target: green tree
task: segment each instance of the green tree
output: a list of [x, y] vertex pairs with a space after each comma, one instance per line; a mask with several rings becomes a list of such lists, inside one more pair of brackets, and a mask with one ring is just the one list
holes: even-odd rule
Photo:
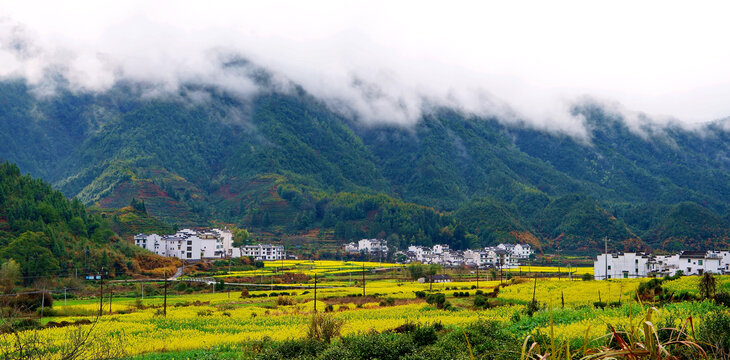
[[425, 276], [425, 266], [421, 264], [413, 263], [408, 266], [408, 271], [412, 279], [416, 280]]
[[5, 293], [11, 292], [15, 285], [20, 281], [22, 276], [20, 267], [17, 262], [13, 259], [9, 259], [4, 261], [0, 267], [0, 285]]
[[21, 267], [22, 274], [25, 278], [25, 282], [28, 283], [39, 277], [57, 275], [60, 270], [58, 261], [47, 247], [43, 246], [49, 242], [45, 234], [38, 232], [33, 232], [27, 231], [11, 243], [0, 252], [0, 257], [15, 260]]

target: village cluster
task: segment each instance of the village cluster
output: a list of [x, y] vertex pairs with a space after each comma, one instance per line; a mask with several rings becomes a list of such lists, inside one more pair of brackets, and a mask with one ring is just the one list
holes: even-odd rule
[[230, 257], [252, 257], [256, 260], [280, 260], [288, 258], [283, 246], [267, 244], [246, 245], [239, 247], [233, 246], [233, 235], [229, 230], [215, 228], [208, 230], [200, 230], [182, 229], [173, 234], [166, 235], [150, 234], [138, 234], [134, 236], [135, 245], [144, 248], [161, 256], [190, 260], [195, 260]]
[[[283, 246], [267, 244], [244, 245], [239, 247], [233, 245], [233, 236], [229, 230], [215, 228], [202, 230], [182, 229], [173, 234], [164, 235], [140, 233], [134, 236], [134, 244], [161, 256], [190, 260], [194, 260], [236, 257], [251, 257], [257, 260], [280, 260], [294, 257], [287, 255]], [[403, 262], [420, 262], [426, 264], [438, 264], [449, 267], [464, 266], [476, 266], [500, 268], [516, 268], [520, 261], [528, 259], [535, 252], [529, 244], [501, 244], [481, 249], [453, 250], [447, 245], [439, 244], [432, 247], [418, 246], [409, 246], [407, 250], [395, 252], [395, 257]], [[345, 245], [343, 250], [347, 255], [366, 254], [370, 256], [387, 256], [388, 250], [387, 241], [382, 239], [363, 239]]]
[[[420, 262], [426, 264], [437, 264], [450, 267], [464, 266], [475, 266], [501, 268], [515, 268], [520, 265], [519, 262], [530, 258], [535, 252], [529, 244], [502, 244], [492, 247], [486, 247], [482, 249], [452, 250], [449, 245], [437, 244], [432, 247], [420, 246], [409, 246], [407, 250], [395, 252], [395, 257], [405, 260], [401, 262]], [[386, 240], [374, 239], [362, 239], [356, 243], [352, 242], [344, 245], [344, 252], [351, 254], [364, 253], [374, 255], [387, 253], [388, 249]]]
[[714, 251], [683, 251], [679, 253], [668, 255], [656, 255], [645, 253], [628, 252], [624, 253], [599, 254], [594, 262], [594, 279], [634, 278], [656, 276], [672, 276], [680, 272], [685, 275], [701, 275], [707, 272], [717, 274], [725, 274], [730, 273], [730, 251]]

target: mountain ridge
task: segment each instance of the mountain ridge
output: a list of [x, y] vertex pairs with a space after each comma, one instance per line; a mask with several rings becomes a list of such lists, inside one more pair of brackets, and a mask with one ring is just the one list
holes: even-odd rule
[[[144, 199], [153, 215], [169, 223], [192, 225], [223, 221], [255, 229], [277, 229], [287, 234], [319, 228], [329, 229], [343, 241], [363, 236], [396, 235], [404, 244], [446, 241], [460, 247], [518, 240], [509, 233], [530, 233], [547, 249], [576, 252], [596, 251], [603, 236], [616, 236], [616, 249], [647, 248], [646, 237], [653, 246], [664, 247], [652, 234], [665, 234], [657, 228], [679, 214], [664, 211], [685, 202], [695, 203], [692, 212], [713, 215], [709, 244], [728, 244], [725, 219], [730, 213], [730, 135], [720, 121], [707, 126], [701, 133], [670, 126], [661, 129], [655, 137], [646, 138], [633, 132], [623, 118], [590, 104], [573, 109], [584, 116], [592, 138], [589, 143], [567, 136], [503, 123], [496, 118], [479, 118], [448, 109], [434, 110], [415, 125], [364, 124], [338, 114], [300, 89], [292, 95], [266, 91], [246, 102], [209, 88], [207, 101], [186, 103], [173, 99], [146, 99], [121, 85], [103, 94], [64, 94], [44, 99], [34, 98], [22, 82], [0, 81], [0, 92], [13, 106], [0, 110], [1, 155], [23, 169], [54, 183], [67, 195], [103, 207], [124, 207], [133, 198]], [[28, 151], [16, 138], [23, 137], [39, 144], [39, 150]], [[501, 214], [489, 225], [467, 218]], [[682, 235], [693, 248], [704, 246], [693, 238], [697, 232]], [[478, 212], [467, 216], [468, 207]]]

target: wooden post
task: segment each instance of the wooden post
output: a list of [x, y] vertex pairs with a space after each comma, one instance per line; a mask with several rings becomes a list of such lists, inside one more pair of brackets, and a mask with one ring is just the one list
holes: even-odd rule
[[314, 312], [316, 315], [317, 311], [317, 275], [315, 271], [314, 276]]
[[362, 279], [363, 297], [365, 296], [365, 265], [363, 261]]
[[41, 293], [42, 297], [41, 310], [40, 318], [42, 323], [42, 320], [44, 312], [45, 294], [45, 289], [42, 289]]
[[167, 279], [166, 272], [164, 272], [165, 279], [164, 280], [164, 291], [163, 310], [163, 316], [166, 317], [167, 297]]
[[99, 316], [102, 316], [103, 306], [103, 267], [102, 269], [102, 273], [98, 276], [100, 276], [100, 293], [99, 298], [100, 296], [99, 312]]
[[111, 287], [109, 290], [110, 299], [109, 304], [109, 312], [111, 315], [112, 311], [112, 302], [113, 294], [113, 290]]
[[476, 289], [479, 289], [479, 261], [477, 261], [476, 270]]

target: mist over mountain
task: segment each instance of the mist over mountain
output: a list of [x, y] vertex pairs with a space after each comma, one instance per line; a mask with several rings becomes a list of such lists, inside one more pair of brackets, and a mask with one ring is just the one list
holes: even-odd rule
[[[344, 113], [290, 81], [283, 81], [246, 60], [228, 61], [229, 71], [241, 73], [262, 91], [244, 96], [225, 88], [197, 83], [182, 84], [177, 91], [150, 95], [151, 84], [122, 80], [106, 91], [73, 91], [59, 85], [52, 96], [38, 96], [25, 80], [7, 80], [0, 82], [0, 158], [16, 163], [23, 171], [44, 178], [67, 195], [104, 208], [126, 207], [133, 198], [144, 199], [150, 214], [171, 224], [204, 225], [215, 219], [254, 229], [294, 234], [311, 231], [328, 231], [336, 239], [345, 240], [368, 236], [385, 236], [399, 245], [448, 242], [458, 249], [504, 241], [528, 241], [543, 249], [588, 252], [601, 247], [603, 236], [611, 237], [614, 249], [675, 249], [678, 242], [691, 248], [722, 247], [729, 243], [730, 137], [726, 122], [718, 121], [690, 131], [681, 125], [629, 122], [612, 108], [598, 102], [585, 101], [573, 106], [571, 112], [588, 132], [586, 137], [545, 130], [517, 121], [505, 121], [496, 116], [477, 116], [458, 107], [433, 106], [411, 125], [394, 122], [372, 123]], [[687, 218], [705, 219], [690, 226]]]

